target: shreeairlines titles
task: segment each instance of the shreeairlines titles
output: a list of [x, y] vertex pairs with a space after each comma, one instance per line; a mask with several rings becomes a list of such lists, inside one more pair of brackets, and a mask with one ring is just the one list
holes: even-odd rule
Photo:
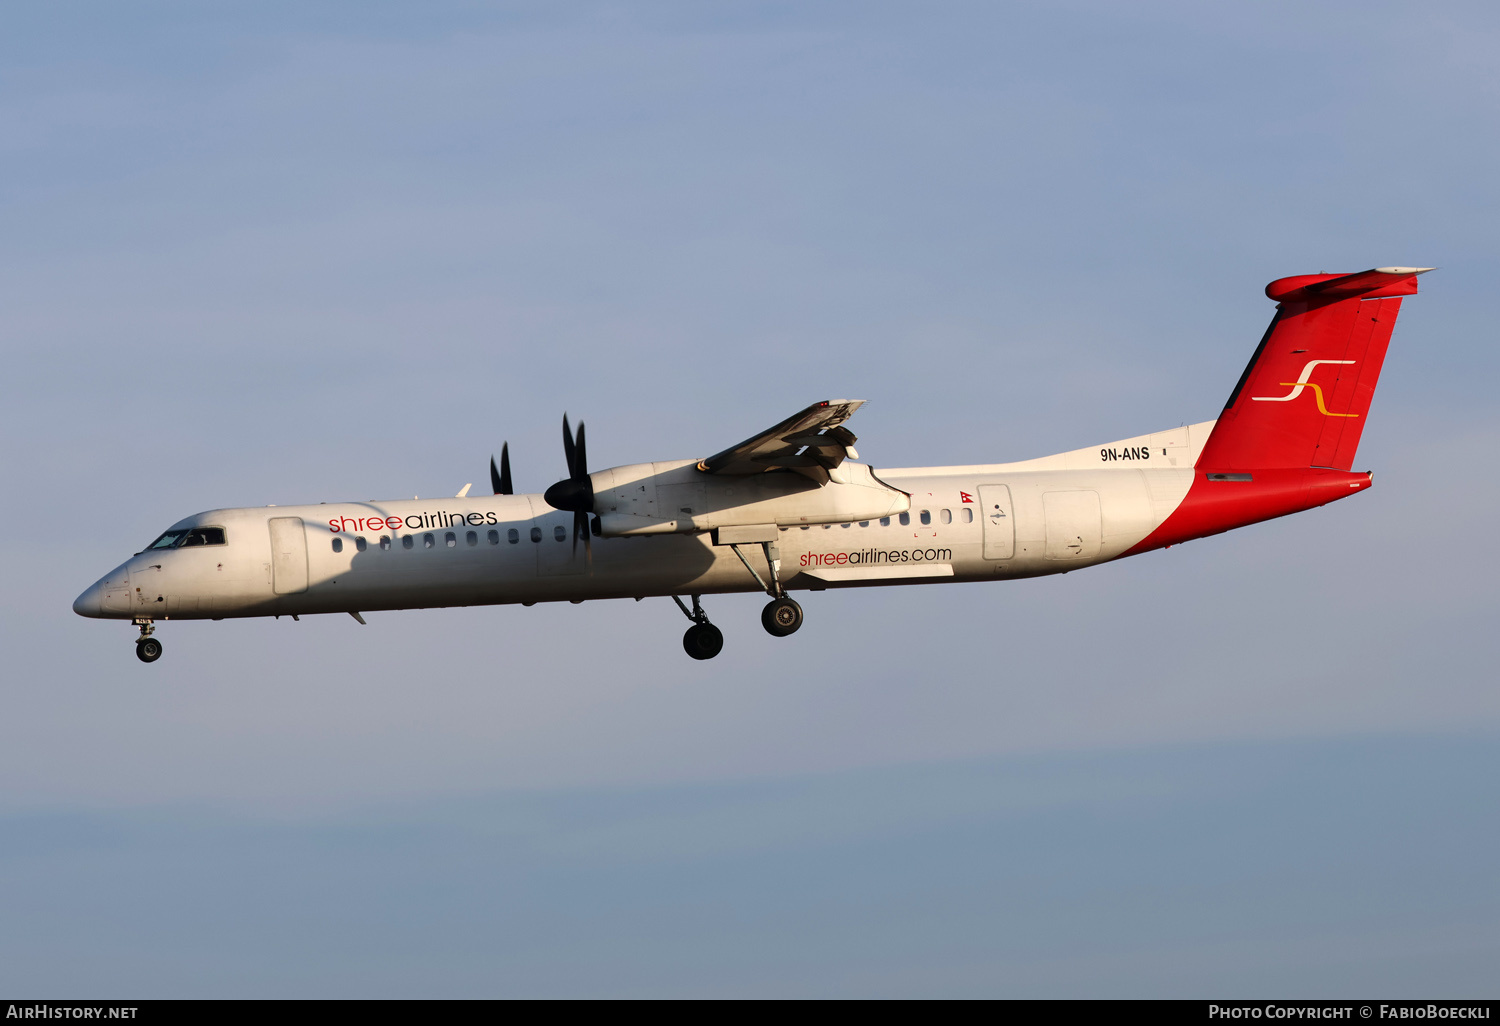
[[414, 530], [452, 527], [456, 525], [478, 526], [499, 524], [499, 520], [494, 512], [449, 513], [445, 510], [434, 513], [411, 514], [405, 517], [339, 517], [328, 520], [330, 532], [337, 533], [359, 531], [400, 530], [404, 528]]

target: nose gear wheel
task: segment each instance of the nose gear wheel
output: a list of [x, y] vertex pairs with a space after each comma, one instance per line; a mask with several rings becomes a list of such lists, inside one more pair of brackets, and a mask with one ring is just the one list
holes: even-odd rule
[[136, 654], [138, 659], [146, 664], [156, 661], [162, 655], [163, 647], [161, 643], [152, 637], [154, 630], [154, 624], [151, 618], [143, 617], [132, 620], [133, 624], [139, 628], [140, 633], [136, 643]]
[[723, 634], [718, 628], [707, 621], [690, 627], [683, 636], [683, 647], [687, 654], [696, 660], [708, 660], [719, 654], [723, 647]]
[[679, 596], [673, 595], [673, 600], [693, 624], [683, 636], [683, 646], [688, 655], [696, 660], [704, 660], [713, 658], [719, 654], [723, 646], [723, 636], [720, 629], [710, 623], [700, 601], [701, 595], [690, 595], [692, 602], [691, 610], [684, 604]]

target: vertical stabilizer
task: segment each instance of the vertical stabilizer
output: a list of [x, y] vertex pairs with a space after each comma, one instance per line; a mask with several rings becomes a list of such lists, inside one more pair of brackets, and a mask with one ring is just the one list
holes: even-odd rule
[[1319, 467], [1350, 471], [1403, 296], [1416, 294], [1416, 276], [1432, 268], [1391, 267], [1344, 275], [1306, 275], [1280, 279], [1267, 286], [1266, 295], [1279, 303], [1277, 313], [1224, 409], [1197, 463], [1198, 468], [1217, 471]]

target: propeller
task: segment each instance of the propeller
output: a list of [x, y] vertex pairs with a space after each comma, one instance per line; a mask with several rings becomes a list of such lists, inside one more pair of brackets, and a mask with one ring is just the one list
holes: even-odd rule
[[499, 495], [513, 495], [513, 490], [508, 452], [508, 441], [502, 445], [499, 470], [492, 455], [490, 465], [490, 476], [494, 494]]
[[565, 413], [563, 420], [563, 439], [569, 477], [552, 485], [544, 493], [544, 501], [555, 509], [573, 512], [573, 550], [576, 555], [578, 539], [583, 538], [587, 560], [591, 563], [591, 535], [589, 517], [593, 510], [594, 496], [592, 483], [587, 471], [585, 425], [580, 423], [575, 438]]

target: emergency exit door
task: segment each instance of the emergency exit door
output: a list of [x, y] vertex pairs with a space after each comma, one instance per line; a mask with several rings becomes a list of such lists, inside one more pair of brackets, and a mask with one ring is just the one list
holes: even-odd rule
[[1014, 517], [1009, 488], [1004, 485], [980, 485], [979, 490], [981, 519], [983, 520], [983, 555], [985, 559], [1009, 559], [1014, 557], [1015, 537]]

